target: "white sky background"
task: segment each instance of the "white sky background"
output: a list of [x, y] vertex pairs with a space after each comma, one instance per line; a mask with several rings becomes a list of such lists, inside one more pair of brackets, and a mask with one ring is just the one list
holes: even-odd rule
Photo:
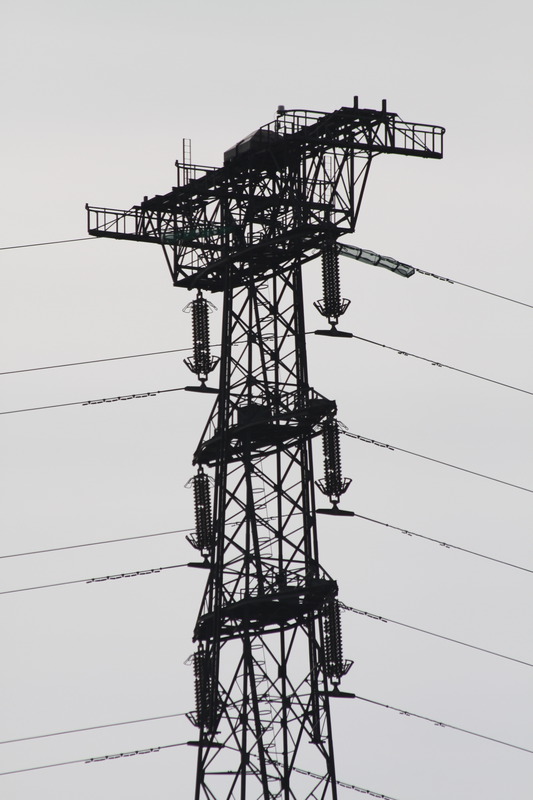
[[[124, 208], [173, 186], [182, 137], [192, 137], [194, 163], [220, 165], [224, 150], [275, 116], [276, 105], [331, 111], [359, 96], [362, 107], [378, 108], [382, 98], [405, 119], [446, 126], [444, 161], [382, 156], [373, 165], [356, 235], [345, 240], [444, 275], [533, 303], [531, 260], [531, 15], [525, 2], [351, 0], [243, 2], [68, 2], [5, 3], [0, 46], [2, 63], [1, 246], [85, 236], [85, 203]], [[155, 576], [1, 596], [0, 740], [188, 710], [193, 707], [193, 675], [183, 662], [192, 651], [191, 635], [205, 576], [193, 570], [172, 570]], [[77, 407], [0, 417], [2, 464], [2, 554], [191, 527], [192, 493], [184, 488], [211, 400], [183, 393], [95, 407]], [[159, 247], [101, 240], [0, 252], [2, 370], [188, 346], [190, 317], [180, 312], [191, 296], [172, 287]], [[352, 431], [533, 488], [531, 397], [358, 343], [308, 338], [312, 384], [338, 402], [339, 417]], [[533, 662], [530, 615], [533, 576], [361, 522], [321, 517], [319, 529], [323, 564], [339, 582], [341, 599], [350, 605]], [[394, 626], [344, 614], [345, 655], [356, 662], [343, 687], [360, 695], [533, 749], [531, 669]], [[366, 337], [531, 390], [532, 310], [420, 276], [407, 280], [346, 259], [342, 267], [343, 294], [353, 300], [341, 326]], [[531, 796], [533, 755], [347, 699], [333, 708], [338, 775], [344, 780], [405, 800], [525, 800]], [[375, 518], [532, 568], [531, 495], [404, 455], [343, 438], [345, 474], [354, 481], [343, 505]], [[8, 799], [192, 798], [195, 750], [178, 748], [143, 757], [0, 777], [0, 795]], [[1, 378], [3, 410], [176, 387], [192, 381], [179, 354]], [[182, 535], [0, 561], [1, 586], [6, 589], [181, 563], [195, 556]], [[0, 771], [186, 741], [196, 733], [185, 719], [177, 719], [0, 747]], [[318, 261], [306, 269], [307, 328], [324, 327], [311, 302], [319, 296]], [[321, 476], [321, 451], [316, 447], [316, 473]]]

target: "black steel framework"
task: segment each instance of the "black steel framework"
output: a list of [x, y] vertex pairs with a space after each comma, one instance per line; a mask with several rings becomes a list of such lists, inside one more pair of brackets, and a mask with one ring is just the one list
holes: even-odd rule
[[344, 660], [336, 583], [319, 564], [312, 450], [312, 438], [322, 434], [325, 472], [318, 486], [333, 502], [329, 513], [342, 513], [337, 505], [349, 482], [342, 477], [335, 403], [312, 389], [308, 379], [301, 266], [322, 253], [324, 297], [317, 307], [333, 328], [349, 303], [340, 296], [337, 238], [354, 230], [373, 156], [383, 152], [441, 159], [444, 128], [403, 122], [383, 104], [381, 110], [359, 109], [356, 97], [352, 106], [329, 113], [279, 109], [277, 118], [225, 152], [223, 167], [215, 169], [177, 162], [179, 183], [168, 194], [147, 199], [127, 211], [88, 207], [89, 231], [93, 235], [161, 244], [174, 285], [197, 292], [193, 302], [194, 354], [186, 363], [199, 378], [201, 391], [215, 362], [209, 351], [206, 291], [224, 294], [219, 387], [215, 404], [193, 459], [198, 471], [192, 480], [196, 512], [196, 531], [189, 541], [202, 555], [208, 578], [193, 637], [198, 646], [193, 658], [197, 709], [189, 717], [198, 730], [196, 800], [264, 800], [268, 798], [334, 800], [337, 796], [329, 697], [343, 695], [338, 685], [352, 663]]

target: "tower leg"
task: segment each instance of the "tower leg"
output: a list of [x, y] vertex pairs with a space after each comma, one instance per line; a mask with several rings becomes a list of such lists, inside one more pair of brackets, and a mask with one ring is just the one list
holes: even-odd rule
[[214, 467], [215, 488], [211, 569], [194, 635], [205, 660], [204, 692], [195, 720], [199, 728], [196, 800], [266, 800], [271, 798], [337, 800], [329, 703], [331, 667], [327, 663], [328, 643], [323, 627], [337, 593], [337, 584], [319, 567], [311, 441], [334, 416], [335, 404], [313, 391], [308, 384], [300, 268], [296, 263], [291, 269], [267, 279], [228, 289], [225, 300], [220, 393], [194, 460], [204, 468]]

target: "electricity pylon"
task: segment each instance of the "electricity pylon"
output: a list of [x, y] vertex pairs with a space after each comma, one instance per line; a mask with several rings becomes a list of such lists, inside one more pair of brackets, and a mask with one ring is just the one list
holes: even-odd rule
[[219, 387], [213, 409], [193, 459], [198, 471], [192, 479], [197, 527], [189, 542], [201, 553], [208, 578], [194, 633], [195, 651], [196, 710], [189, 717], [198, 730], [196, 800], [336, 799], [337, 793], [329, 698], [346, 695], [338, 686], [351, 664], [343, 656], [337, 585], [319, 564], [312, 450], [312, 438], [322, 435], [325, 477], [315, 483], [331, 502], [325, 513], [348, 514], [338, 504], [350, 481], [342, 477], [336, 404], [310, 387], [307, 365], [301, 266], [321, 254], [324, 297], [314, 305], [332, 326], [321, 333], [342, 336], [336, 325], [350, 302], [341, 297], [338, 266], [339, 236], [354, 232], [372, 159], [382, 152], [441, 159], [444, 128], [402, 121], [383, 104], [381, 110], [361, 109], [355, 104], [329, 113], [278, 108], [277, 117], [226, 151], [221, 169], [178, 163], [177, 186], [126, 211], [88, 207], [89, 231], [93, 235], [161, 244], [174, 285], [197, 292], [189, 307], [193, 320], [194, 353], [185, 363], [199, 378], [198, 391], [210, 391], [205, 382], [217, 363], [210, 353], [206, 292], [223, 293], [223, 309]]

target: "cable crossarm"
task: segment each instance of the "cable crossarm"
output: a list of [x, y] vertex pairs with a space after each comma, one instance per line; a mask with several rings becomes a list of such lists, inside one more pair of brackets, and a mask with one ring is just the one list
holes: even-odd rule
[[453, 638], [424, 629], [379, 615], [349, 606], [339, 601], [339, 607], [344, 610], [378, 621], [385, 623], [390, 623], [431, 636], [491, 655], [500, 658], [533, 668], [533, 663], [512, 657]]
[[463, 467], [397, 446], [385, 443], [356, 434], [349, 431], [342, 430], [341, 432], [348, 437], [392, 451], [396, 451], [404, 453], [457, 470], [494, 482], [514, 488], [529, 493], [533, 493], [533, 488], [526, 487], [494, 477]]
[[169, 749], [183, 746], [187, 746], [188, 742], [180, 742], [160, 746], [99, 756], [90, 757], [54, 763], [19, 769], [0, 772], [0, 776], [10, 775], [64, 766], [84, 763], [89, 764], [96, 763], [123, 758], [127, 758], [142, 755], [148, 755]]
[[188, 712], [175, 713], [145, 718], [97, 725], [72, 729], [68, 730], [16, 738], [0, 741], [0, 745], [19, 743], [29, 741], [79, 733], [109, 728], [136, 724], [186, 716]]
[[389, 345], [360, 336], [352, 334], [352, 338], [396, 353], [400, 355], [413, 358], [430, 364], [434, 366], [446, 369], [506, 388], [533, 396], [533, 391], [519, 387], [463, 369], [429, 358], [403, 350], [394, 347]]
[[533, 754], [533, 750], [528, 748], [524, 747], [493, 737], [456, 726], [449, 723], [445, 723], [416, 713], [402, 709], [361, 696], [355, 695], [355, 699], [383, 708], [394, 711], [402, 715], [411, 717], [432, 723], [437, 726], [442, 728], [446, 728], [460, 732], [495, 743], [531, 754]]
[[425, 535], [363, 515], [354, 512], [355, 517], [396, 531], [408, 537], [414, 537], [434, 543], [447, 549], [452, 549], [502, 565], [529, 573], [533, 575], [533, 569], [532, 569], [484, 554]]
[[[442, 158], [444, 129], [440, 126], [400, 121], [397, 114], [388, 112], [385, 101], [380, 109], [360, 109], [354, 97], [354, 105], [326, 113], [316, 111], [280, 109], [277, 118], [225, 151], [223, 167], [214, 168], [188, 164], [179, 166], [178, 185], [165, 194], [148, 198], [127, 210], [87, 206], [89, 233], [95, 236], [149, 242], [162, 245], [167, 253], [167, 264], [175, 285], [222, 291], [221, 275], [231, 263], [234, 270], [245, 273], [261, 260], [265, 263], [283, 251], [288, 260], [302, 256], [306, 259], [320, 248], [326, 234], [335, 226], [344, 232], [351, 232], [355, 226], [371, 160], [377, 153], [391, 153], [434, 159]], [[305, 164], [306, 173], [298, 195], [294, 193], [293, 176], [299, 163]], [[276, 173], [276, 192], [256, 170], [265, 168]], [[229, 215], [220, 199], [227, 195], [235, 205]], [[242, 180], [250, 182], [252, 193], [242, 194]], [[229, 236], [233, 239], [231, 258], [226, 249]]]
[[115, 581], [121, 579], [136, 577], [160, 573], [166, 570], [181, 568], [189, 566], [186, 563], [185, 564], [171, 565], [160, 567], [116, 574], [106, 576], [87, 578], [58, 582], [47, 584], [0, 591], [0, 595], [5, 595], [38, 590], [85, 583], [90, 584], [102, 583], [108, 581]]

